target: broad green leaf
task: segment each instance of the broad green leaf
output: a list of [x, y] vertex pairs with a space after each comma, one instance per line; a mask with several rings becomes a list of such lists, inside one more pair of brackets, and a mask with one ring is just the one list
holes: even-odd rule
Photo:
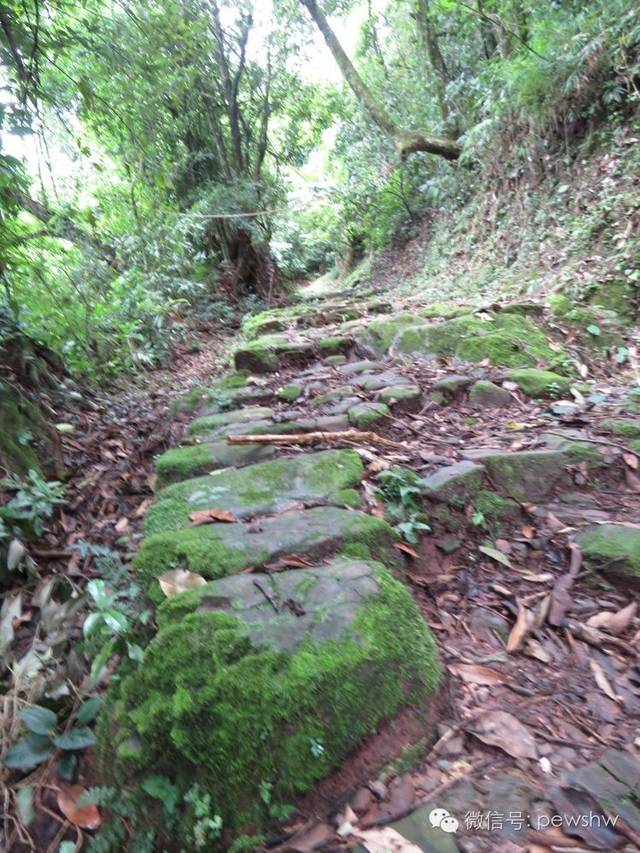
[[47, 735], [53, 732], [57, 723], [57, 717], [55, 713], [49, 709], [37, 705], [23, 710], [20, 714], [21, 720], [29, 731], [39, 735]]
[[73, 728], [68, 732], [52, 739], [56, 747], [65, 750], [76, 750], [83, 749], [94, 744], [96, 740], [95, 734], [88, 727], [82, 727], [78, 728]]
[[478, 550], [482, 553], [488, 556], [494, 560], [511, 569], [511, 564], [509, 558], [503, 553], [495, 548], [488, 546], [480, 546]]
[[89, 723], [95, 718], [103, 702], [102, 698], [98, 697], [94, 697], [85, 701], [80, 708], [76, 717], [76, 723], [81, 726], [87, 725]]
[[50, 756], [53, 751], [53, 746], [50, 738], [40, 735], [30, 734], [21, 739], [8, 750], [3, 760], [5, 765], [10, 768], [25, 770], [33, 769], [43, 762]]
[[68, 752], [63, 754], [60, 760], [56, 764], [56, 769], [59, 775], [64, 779], [71, 782], [75, 777], [78, 761], [77, 757], [73, 752]]
[[16, 803], [21, 822], [28, 827], [32, 822], [35, 816], [33, 801], [33, 790], [32, 786], [25, 786], [18, 789], [16, 793]]

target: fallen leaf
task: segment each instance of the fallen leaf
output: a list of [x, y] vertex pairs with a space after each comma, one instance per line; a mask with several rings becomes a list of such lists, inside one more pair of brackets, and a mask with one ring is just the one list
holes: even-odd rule
[[482, 553], [505, 566], [512, 569], [511, 563], [508, 557], [500, 551], [495, 548], [488, 546], [480, 546], [478, 550]]
[[623, 459], [628, 466], [634, 470], [637, 470], [639, 466], [639, 461], [637, 456], [631, 453], [623, 453], [622, 456]]
[[15, 537], [10, 543], [7, 554], [6, 563], [8, 571], [13, 571], [17, 568], [27, 552], [26, 548], [22, 542]]
[[537, 751], [535, 741], [529, 730], [514, 716], [506, 712], [498, 710], [491, 710], [484, 715], [467, 730], [484, 743], [490, 745], [499, 747], [508, 754], [516, 758], [537, 758]]
[[410, 556], [417, 559], [418, 555], [416, 551], [411, 547], [405, 543], [401, 542], [393, 543], [396, 549], [408, 554]]
[[510, 554], [512, 550], [512, 545], [508, 540], [502, 539], [497, 539], [495, 542], [496, 549], [505, 554]]
[[0, 658], [4, 657], [9, 649], [14, 639], [14, 620], [18, 620], [22, 612], [22, 593], [16, 593], [18, 595], [5, 597], [0, 612]]
[[278, 560], [279, 565], [291, 568], [307, 568], [312, 566], [315, 564], [306, 558], [296, 554], [293, 554], [283, 557]]
[[475, 684], [489, 686], [503, 684], [505, 680], [502, 674], [497, 671], [485, 666], [472, 664], [452, 664], [448, 666], [449, 671], [458, 676], [465, 682]]
[[115, 526], [115, 531], [119, 534], [125, 533], [128, 529], [129, 525], [129, 521], [127, 517], [123, 515], [123, 517], [119, 519]]
[[544, 663], [551, 663], [552, 657], [538, 641], [530, 637], [526, 642], [523, 651], [528, 656], [536, 659]]
[[569, 594], [576, 576], [582, 563], [582, 554], [578, 545], [572, 542], [568, 545], [571, 551], [571, 558], [569, 571], [564, 575], [558, 579], [552, 592], [551, 601], [548, 616], [548, 620], [551, 625], [559, 626], [564, 622], [565, 616], [572, 603], [572, 598]]
[[140, 519], [145, 513], [151, 504], [152, 504], [153, 500], [152, 498], [146, 498], [137, 508], [135, 511], [135, 516]]
[[194, 511], [188, 515], [193, 527], [199, 526], [215, 522], [234, 523], [237, 519], [230, 511], [220, 509], [212, 508], [210, 509]]
[[631, 623], [635, 616], [638, 608], [637, 602], [633, 602], [619, 611], [615, 612], [609, 611], [603, 611], [591, 617], [587, 620], [587, 625], [598, 629], [603, 628], [609, 633], [616, 636], [624, 632]]
[[509, 635], [506, 646], [507, 652], [512, 653], [518, 651], [522, 646], [526, 637], [532, 626], [532, 622], [531, 615], [524, 605], [519, 601], [517, 602], [518, 610], [517, 619]]
[[167, 597], [171, 597], [187, 590], [197, 588], [206, 584], [206, 580], [201, 575], [181, 569], [170, 570], [157, 578], [163, 593]]
[[615, 693], [608, 680], [603, 669], [598, 662], [590, 658], [589, 663], [597, 685], [604, 694], [614, 701], [619, 701], [619, 697]]
[[77, 803], [81, 796], [86, 793], [86, 789], [80, 785], [71, 785], [61, 784], [57, 797], [57, 803], [60, 810], [70, 823], [83, 829], [94, 830], [98, 829], [102, 823], [102, 819], [98, 808], [94, 805], [87, 805], [78, 807]]
[[528, 525], [524, 525], [522, 528], [522, 533], [525, 538], [530, 540], [534, 538], [535, 533], [532, 527]]

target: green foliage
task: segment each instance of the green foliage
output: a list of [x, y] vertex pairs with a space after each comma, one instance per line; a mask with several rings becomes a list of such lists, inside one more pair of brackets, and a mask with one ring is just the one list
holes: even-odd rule
[[75, 726], [63, 728], [62, 721], [55, 712], [46, 707], [35, 705], [27, 708], [20, 713], [21, 720], [28, 733], [17, 741], [5, 754], [3, 761], [7, 767], [26, 771], [38, 766], [49, 758], [56, 749], [69, 753], [75, 761], [75, 753], [93, 745], [96, 739], [88, 724], [94, 720], [101, 704], [99, 700], [87, 700], [80, 708], [75, 719]]
[[421, 531], [431, 531], [430, 525], [426, 524], [421, 505], [422, 497], [422, 489], [420, 485], [420, 479], [416, 473], [410, 469], [402, 468], [389, 468], [378, 473], [376, 479], [381, 485], [379, 493], [390, 519], [395, 522], [394, 528], [404, 540], [410, 543], [417, 543]]

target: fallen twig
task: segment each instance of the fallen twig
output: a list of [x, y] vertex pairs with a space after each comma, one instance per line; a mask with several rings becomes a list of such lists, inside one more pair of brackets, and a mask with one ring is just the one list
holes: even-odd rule
[[344, 431], [279, 434], [233, 435], [227, 437], [227, 442], [231, 444], [246, 444], [251, 443], [285, 445], [291, 444], [298, 445], [309, 445], [326, 442], [338, 441], [357, 442], [369, 442], [388, 447], [406, 450], [411, 449], [405, 442], [398, 442], [385, 438], [375, 432], [350, 429]]

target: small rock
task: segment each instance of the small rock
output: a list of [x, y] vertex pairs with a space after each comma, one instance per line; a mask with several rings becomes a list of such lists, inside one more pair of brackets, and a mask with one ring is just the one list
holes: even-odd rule
[[378, 799], [383, 800], [388, 797], [388, 789], [386, 785], [379, 780], [375, 780], [368, 783], [368, 788]]
[[509, 391], [496, 385], [490, 381], [480, 380], [475, 383], [471, 388], [469, 394], [469, 400], [472, 405], [484, 408], [496, 408], [511, 405], [513, 402], [513, 397]]
[[373, 800], [373, 795], [370, 789], [361, 786], [356, 792], [352, 798], [350, 803], [351, 807], [356, 814], [360, 815], [366, 812], [369, 808]]

